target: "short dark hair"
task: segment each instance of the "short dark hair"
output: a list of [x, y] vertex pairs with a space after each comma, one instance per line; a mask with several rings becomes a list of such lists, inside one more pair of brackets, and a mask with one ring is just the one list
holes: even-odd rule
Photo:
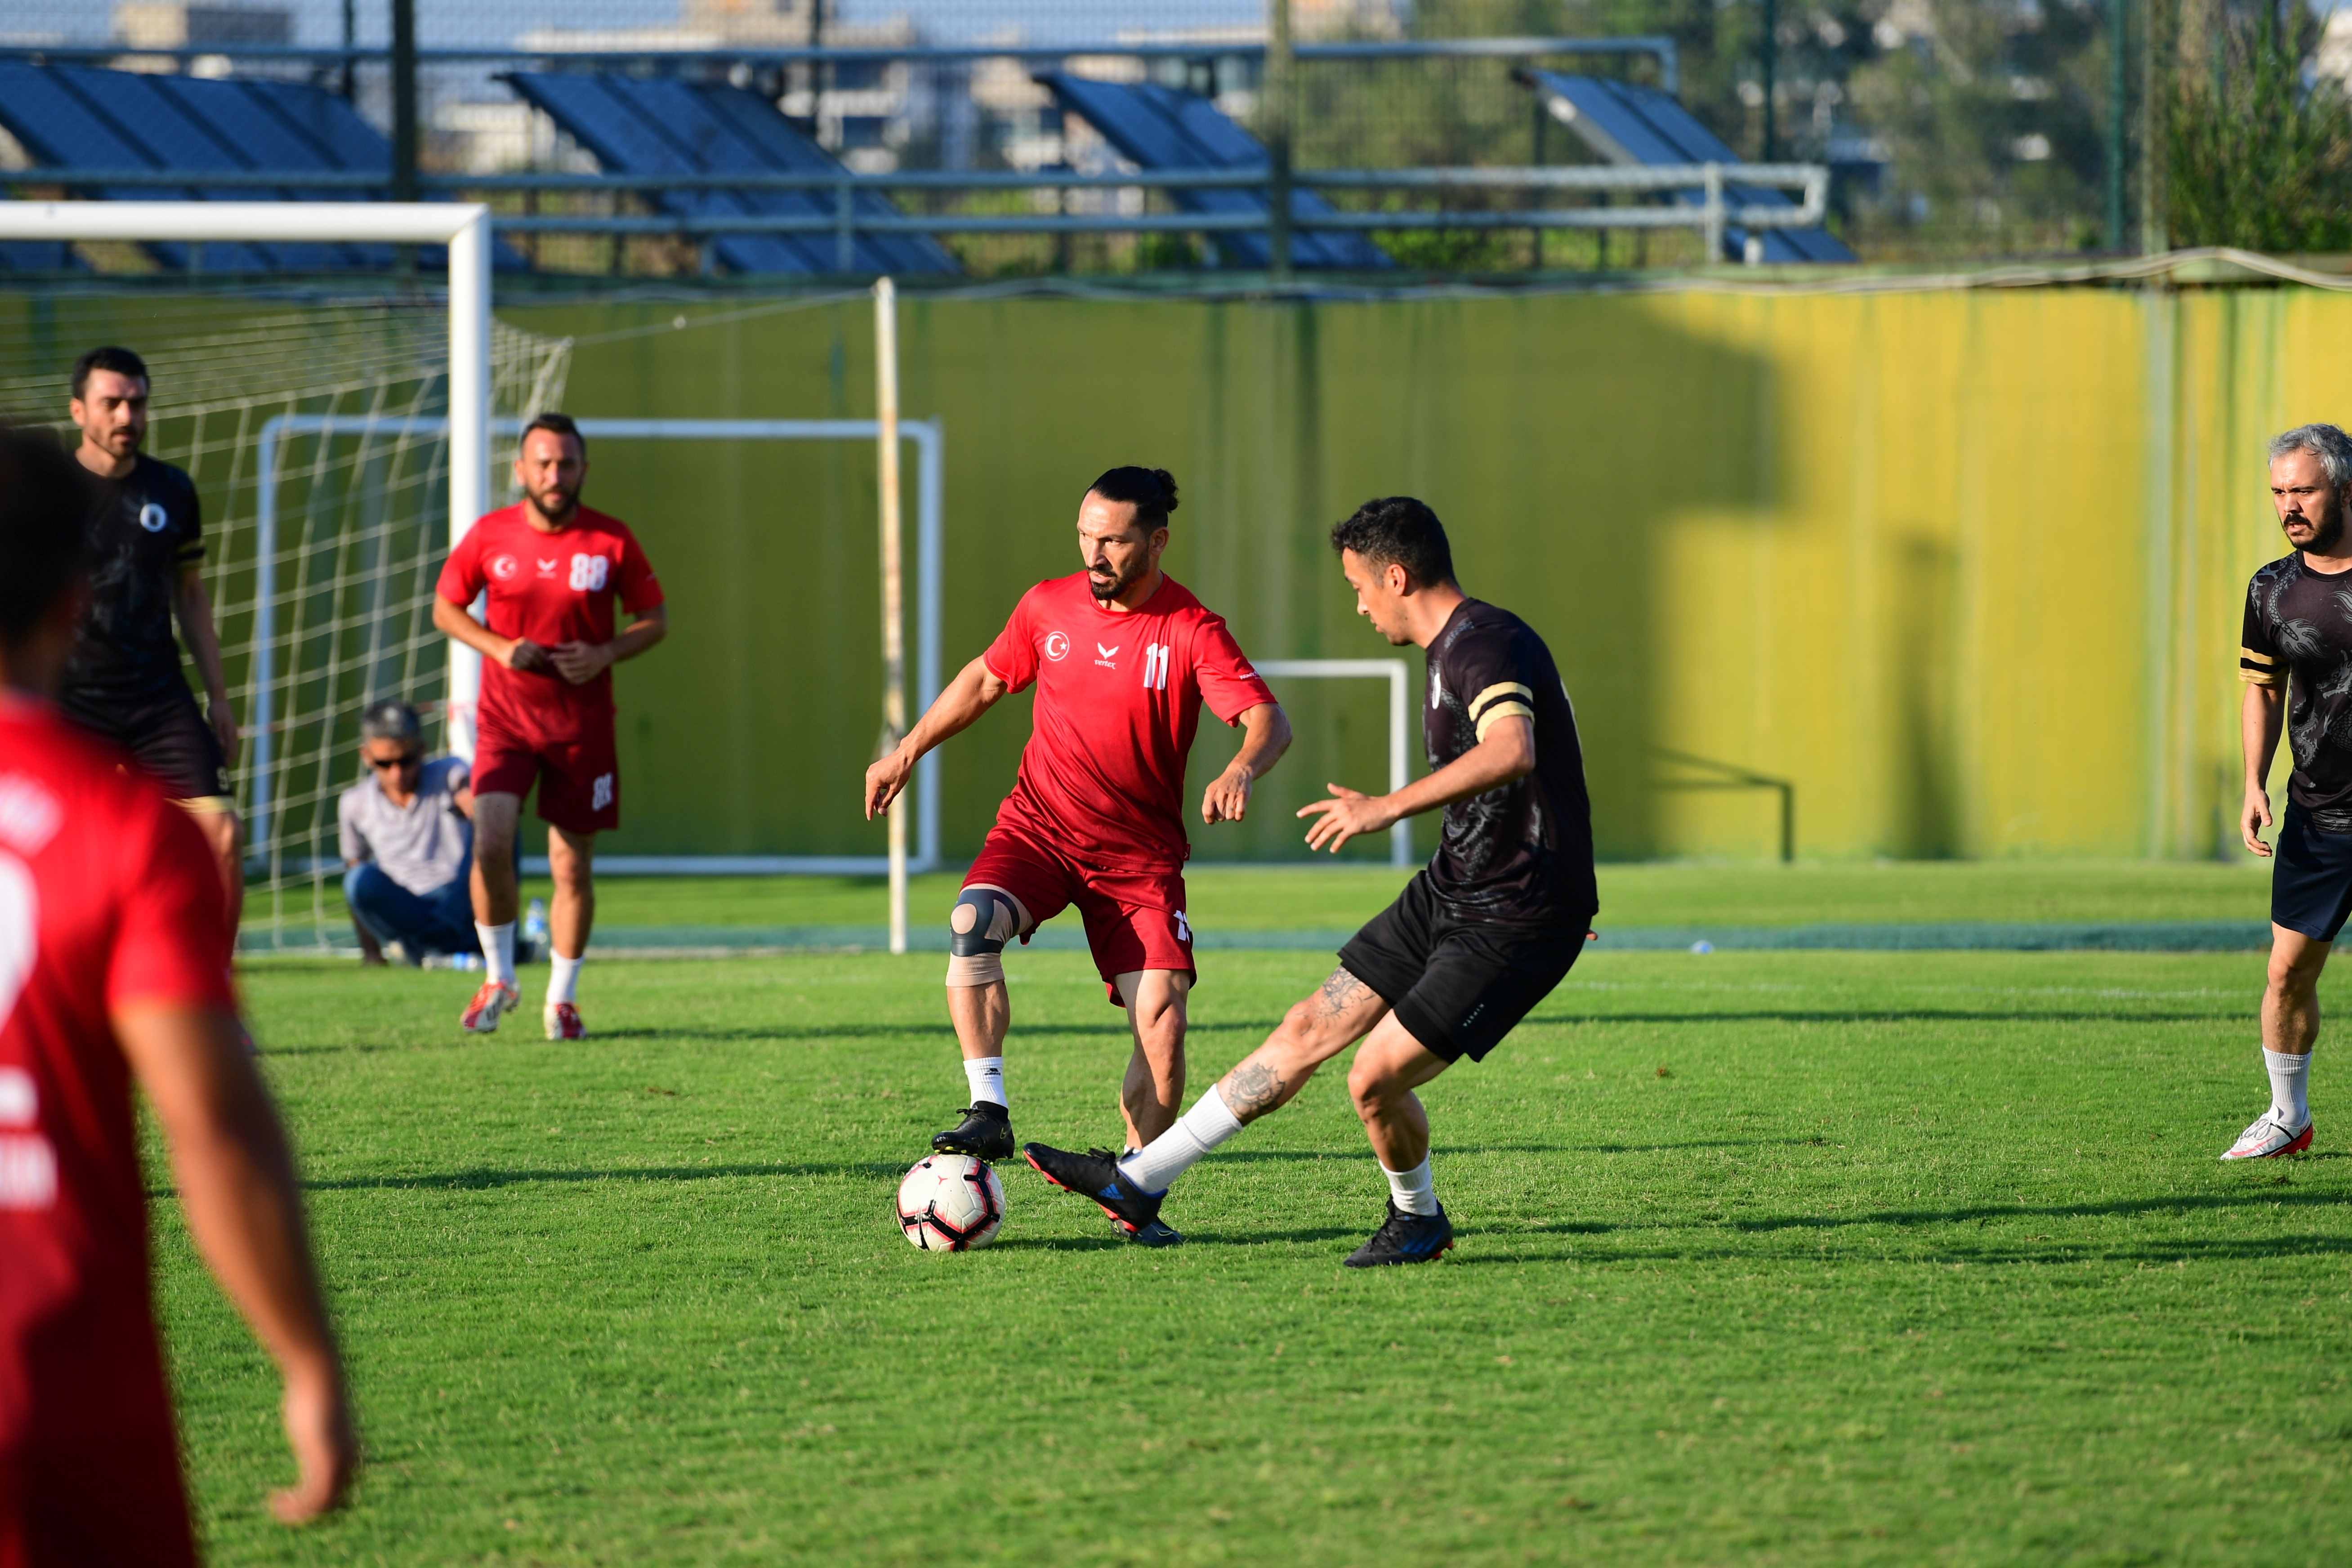
[[1088, 487], [1087, 491], [1107, 500], [1129, 503], [1136, 507], [1136, 520], [1147, 532], [1168, 526], [1171, 514], [1179, 508], [1177, 481], [1168, 470], [1124, 465], [1106, 471]]
[[28, 636], [87, 569], [86, 520], [92, 498], [89, 476], [47, 431], [0, 426], [0, 645], [14, 647]]
[[518, 435], [518, 450], [533, 431], [545, 430], [571, 439], [578, 444], [584, 458], [585, 442], [574, 418], [560, 412], [543, 412], [533, 416]]
[[387, 699], [371, 705], [362, 715], [361, 726], [362, 742], [388, 740], [407, 743], [421, 743], [422, 727], [420, 716], [411, 704], [397, 699]]
[[80, 355], [74, 363], [70, 383], [71, 396], [78, 400], [82, 397], [89, 374], [92, 370], [102, 370], [137, 377], [143, 383], [152, 385], [149, 371], [142, 357], [128, 348], [108, 345], [90, 349]]
[[1432, 509], [1417, 499], [1402, 496], [1370, 500], [1331, 531], [1330, 540], [1335, 552], [1353, 551], [1375, 568], [1392, 563], [1402, 565], [1417, 585], [1432, 585], [1456, 582], [1446, 532]]

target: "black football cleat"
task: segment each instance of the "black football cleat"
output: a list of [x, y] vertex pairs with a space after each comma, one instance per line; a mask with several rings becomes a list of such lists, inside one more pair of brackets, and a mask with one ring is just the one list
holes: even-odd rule
[[[1163, 1194], [1145, 1194], [1119, 1172], [1117, 1155], [1098, 1147], [1082, 1154], [1030, 1142], [1021, 1149], [1027, 1163], [1053, 1184], [1093, 1200], [1128, 1236], [1155, 1246], [1167, 1243], [1149, 1240], [1146, 1233], [1155, 1226]], [[1157, 1229], [1175, 1235], [1162, 1225]]]
[[1367, 1242], [1344, 1260], [1344, 1266], [1359, 1268], [1433, 1261], [1454, 1246], [1454, 1229], [1443, 1211], [1433, 1216], [1416, 1215], [1399, 1209], [1391, 1198], [1384, 1222]]
[[955, 1127], [937, 1134], [931, 1142], [934, 1152], [961, 1154], [985, 1161], [999, 1161], [1012, 1158], [1016, 1149], [1007, 1108], [992, 1102], [981, 1101], [965, 1110], [963, 1120]]

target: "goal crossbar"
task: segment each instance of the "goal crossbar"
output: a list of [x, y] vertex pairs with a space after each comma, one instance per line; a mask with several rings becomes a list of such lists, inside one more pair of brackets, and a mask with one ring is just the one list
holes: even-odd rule
[[491, 216], [487, 205], [459, 203], [0, 201], [0, 240], [75, 241], [107, 240], [362, 242], [445, 245], [447, 248], [449, 500], [450, 537], [455, 540], [487, 509], [491, 375]]
[[[299, 436], [365, 437], [390, 429], [403, 435], [438, 435], [450, 422], [436, 416], [378, 420], [348, 416], [284, 415], [265, 423], [258, 440], [253, 757], [252, 842], [265, 843], [275, 805], [274, 720], [277, 683], [275, 637], [278, 457], [286, 437]], [[899, 437], [918, 447], [916, 682], [919, 710], [927, 710], [939, 690], [943, 552], [943, 433], [939, 420], [898, 420]], [[873, 419], [753, 420], [583, 417], [576, 421], [584, 437], [605, 440], [781, 441], [877, 440], [881, 426]], [[609, 856], [599, 858], [598, 870], [618, 875], [885, 874], [887, 856]], [[939, 758], [932, 752], [919, 763], [915, 790], [917, 848], [910, 871], [936, 869], [940, 858]], [[478, 689], [478, 654], [452, 644], [452, 729], [461, 737], [459, 751], [470, 752], [470, 706]], [[490, 422], [492, 435], [519, 435], [526, 420], [507, 416]], [[470, 514], [451, 534], [459, 538], [475, 519]]]

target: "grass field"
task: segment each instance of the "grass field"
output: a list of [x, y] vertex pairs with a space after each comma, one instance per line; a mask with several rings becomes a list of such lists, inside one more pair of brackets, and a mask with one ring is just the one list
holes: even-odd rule
[[[592, 963], [583, 992], [593, 1039], [562, 1048], [519, 1032], [466, 1043], [453, 1022], [471, 977], [287, 962], [247, 969], [250, 1011], [297, 1140], [373, 1460], [348, 1515], [302, 1533], [271, 1525], [260, 1500], [286, 1468], [268, 1366], [195, 1264], [169, 1199], [157, 1205], [161, 1284], [194, 1488], [215, 1561], [236, 1563], [1173, 1563], [1828, 1562], [2340, 1563], [2352, 1556], [2352, 1183], [2323, 1062], [2315, 1155], [2247, 1170], [2214, 1162], [2262, 1097], [2251, 1016], [2260, 962], [2246, 955], [2075, 953], [1611, 953], [1597, 951], [1491, 1059], [1432, 1086], [1437, 1177], [1462, 1242], [1439, 1266], [1358, 1276], [1338, 1261], [1378, 1221], [1383, 1190], [1335, 1072], [1185, 1178], [1168, 1211], [1192, 1242], [1168, 1253], [1120, 1245], [1093, 1208], [1007, 1169], [1010, 1217], [994, 1248], [962, 1258], [914, 1252], [888, 1216], [894, 1181], [962, 1098], [930, 955]], [[1870, 880], [1797, 870], [1717, 875], [1730, 908], [1848, 920], [1864, 896], [1893, 920], [1941, 888], [1988, 919], [2261, 914], [2259, 882], [2201, 867], [2013, 879], [2035, 910], [1944, 867]], [[1083, 954], [1019, 954], [1009, 1075], [1021, 1134], [1064, 1143], [1109, 1140], [1122, 1041]], [[1208, 954], [1192, 1030], [1196, 1090], [1244, 1052], [1329, 965], [1311, 952]], [[1264, 873], [1209, 879], [1236, 914], [1316, 927], [1362, 917]], [[1708, 919], [1706, 873], [1673, 867], [1649, 885], [1662, 922]]]

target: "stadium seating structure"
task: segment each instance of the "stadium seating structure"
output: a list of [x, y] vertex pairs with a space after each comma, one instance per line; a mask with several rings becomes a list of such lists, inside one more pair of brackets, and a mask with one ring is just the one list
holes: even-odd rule
[[[1615, 164], [1653, 167], [1712, 163], [1736, 166], [1745, 162], [1673, 97], [1658, 89], [1616, 80], [1548, 70], [1529, 70], [1524, 79], [1596, 154]], [[1773, 263], [1850, 263], [1858, 259], [1849, 248], [1821, 227], [1773, 227], [1760, 230], [1762, 260]], [[1794, 207], [1782, 191], [1726, 180], [1726, 202], [1742, 206]], [[1726, 259], [1743, 258], [1748, 233], [1732, 225], [1725, 232]], [[1699, 192], [1683, 192], [1676, 198], [1688, 205], [1704, 202]]]
[[[210, 173], [303, 171], [378, 174], [387, 182], [383, 190], [285, 187], [257, 190], [142, 185], [99, 189], [86, 193], [102, 199], [362, 201], [388, 199], [392, 146], [342, 99], [310, 83], [240, 78], [215, 79], [0, 60], [0, 124], [24, 147], [36, 167], [104, 172]], [[324, 272], [385, 269], [394, 262], [393, 247], [372, 243], [214, 242], [202, 246], [156, 241], [144, 247], [167, 268], [243, 272]], [[16, 245], [0, 263], [16, 270], [53, 269], [70, 265], [70, 250], [61, 245]], [[522, 258], [500, 244], [493, 258], [501, 269], [520, 268]], [[439, 247], [420, 247], [420, 261], [428, 268], [446, 265]]]
[[[784, 118], [773, 104], [748, 90], [719, 83], [594, 72], [518, 72], [502, 79], [591, 153], [607, 173], [633, 174], [838, 174], [842, 165]], [[711, 256], [730, 272], [824, 274], [838, 271], [835, 237], [824, 234], [721, 235], [709, 242]], [[832, 190], [719, 190], [657, 191], [651, 198], [666, 212], [679, 216], [756, 215], [833, 217], [836, 197]], [[855, 271], [900, 274], [954, 274], [962, 270], [950, 253], [929, 236], [860, 233], [855, 241]], [[880, 193], [858, 192], [855, 211], [868, 216], [895, 216], [897, 209]]]
[[[1035, 75], [1066, 111], [1079, 114], [1123, 159], [1149, 172], [1265, 171], [1270, 163], [1265, 147], [1204, 98], [1152, 83], [1116, 83], [1050, 70]], [[1299, 228], [1291, 235], [1291, 259], [1297, 268], [1364, 270], [1391, 267], [1391, 258], [1360, 233]], [[1268, 202], [1256, 191], [1234, 188], [1178, 189], [1169, 192], [1177, 207], [1192, 213], [1266, 215]], [[1231, 232], [1211, 236], [1227, 265], [1264, 269], [1272, 258], [1266, 237], [1256, 233]], [[1328, 216], [1337, 209], [1312, 190], [1294, 190], [1290, 202], [1294, 220]]]

